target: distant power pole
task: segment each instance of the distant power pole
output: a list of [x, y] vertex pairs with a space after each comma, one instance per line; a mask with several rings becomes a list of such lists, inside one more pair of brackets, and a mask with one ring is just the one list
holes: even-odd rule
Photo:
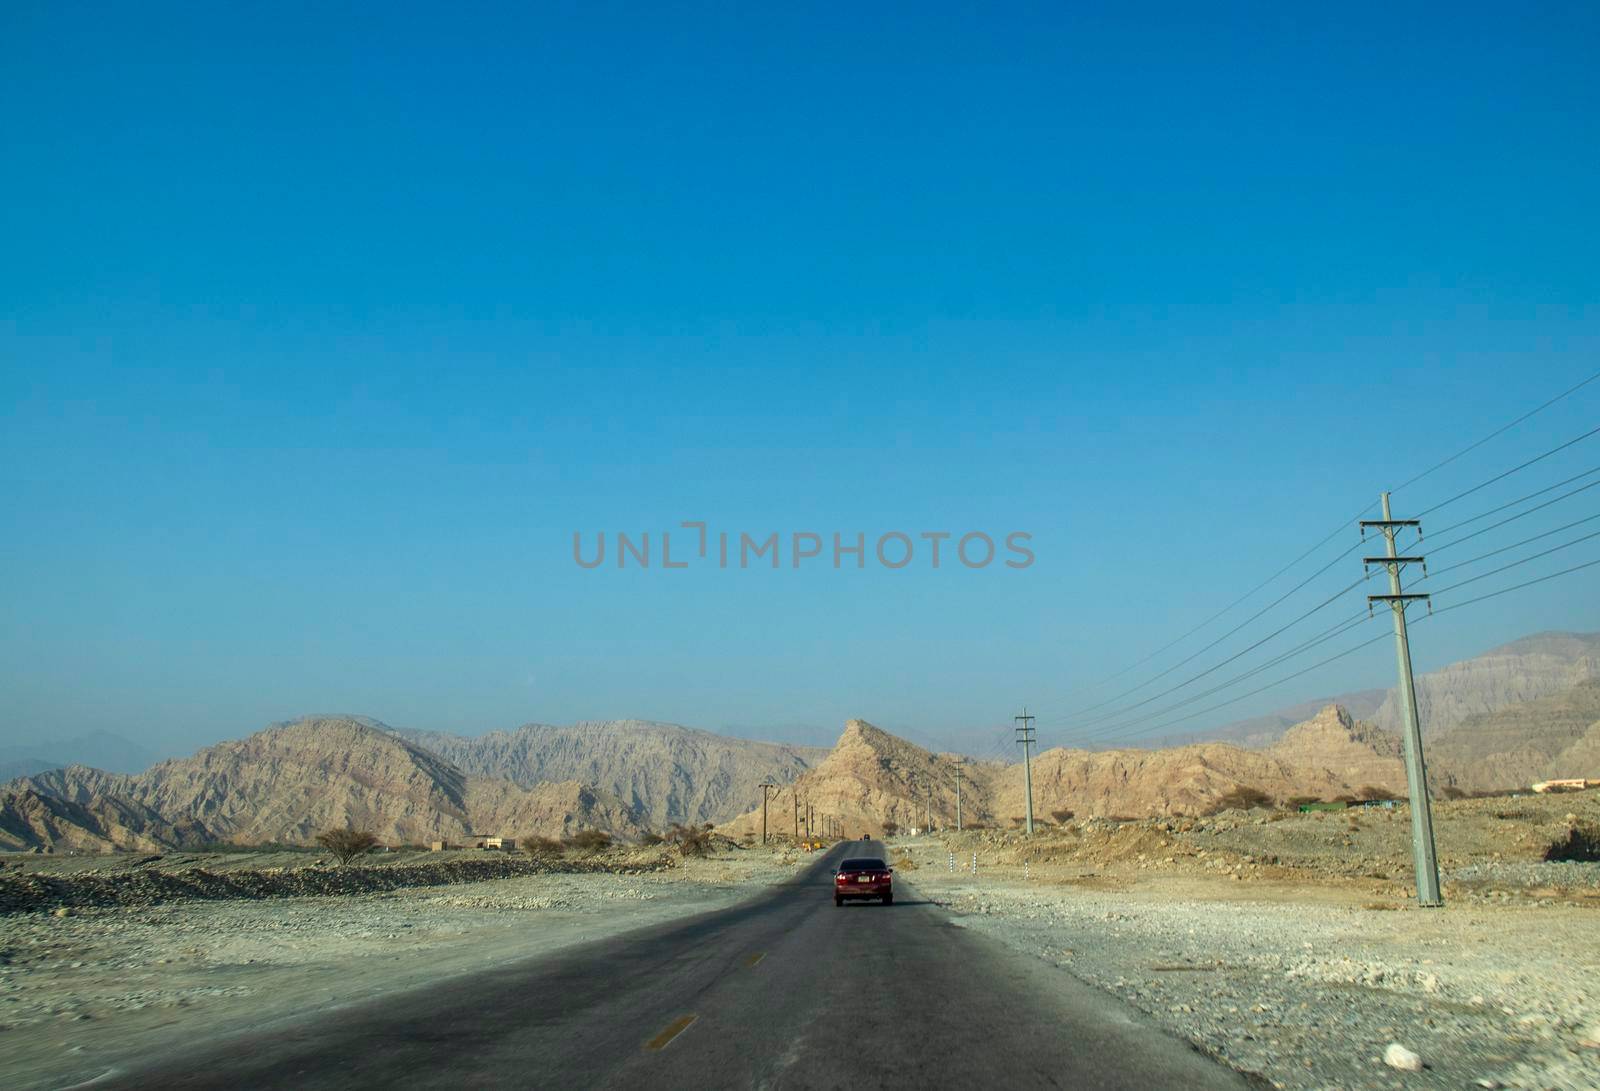
[[1021, 724], [1016, 728], [1017, 740], [1024, 750], [1026, 802], [1026, 834], [1031, 837], [1034, 827], [1031, 779], [1031, 746], [1035, 741], [1032, 724], [1035, 717], [1027, 714], [1025, 706], [1023, 713], [1013, 719]]
[[1393, 614], [1399, 677], [1399, 694], [1405, 725], [1403, 740], [1411, 821], [1413, 855], [1418, 902], [1421, 907], [1438, 907], [1442, 905], [1421, 735], [1407, 631], [1406, 606], [1413, 601], [1429, 601], [1429, 595], [1402, 593], [1400, 571], [1408, 563], [1426, 565], [1422, 555], [1399, 555], [1396, 543], [1397, 529], [1403, 527], [1416, 527], [1421, 540], [1420, 520], [1394, 520], [1391, 515], [1389, 492], [1381, 495], [1382, 520], [1360, 520], [1362, 533], [1369, 527], [1379, 528], [1386, 543], [1386, 556], [1363, 558], [1364, 567], [1381, 563], [1388, 571], [1390, 591], [1388, 595], [1368, 595], [1369, 613], [1373, 602], [1387, 602]]
[[931, 832], [931, 781], [924, 777], [925, 807], [925, 832]]
[[956, 819], [958, 832], [963, 829], [961, 788], [964, 770], [962, 763], [958, 762], [955, 765], [956, 797]]
[[763, 791], [762, 814], [762, 845], [766, 844], [768, 840], [768, 826], [767, 821], [770, 790], [776, 787], [774, 783], [764, 782], [759, 785]]
[[793, 797], [794, 839], [797, 844], [800, 838], [799, 829], [799, 824], [800, 802], [797, 790]]

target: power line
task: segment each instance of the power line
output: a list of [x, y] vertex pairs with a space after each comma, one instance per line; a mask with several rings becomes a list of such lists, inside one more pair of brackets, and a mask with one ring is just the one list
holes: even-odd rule
[[1488, 442], [1547, 408], [1557, 403], [1596, 380], [1600, 378], [1600, 372], [1596, 372], [1583, 380], [1547, 401], [1439, 463], [1433, 466], [1391, 490], [1391, 494], [1406, 488]]
[[1388, 639], [1390, 634], [1381, 633], [1350, 648], [1256, 689], [1223, 702], [1156, 726], [1150, 730], [1160, 730], [1218, 710], [1266, 691], [1354, 653], [1378, 641]]
[[1539, 462], [1588, 438], [1600, 433], [1600, 425], [1589, 431], [1563, 443], [1521, 464], [1496, 475], [1437, 504], [1419, 513], [1415, 518], [1421, 518]]
[[1581, 570], [1600, 565], [1600, 558], [1505, 588], [1477, 596], [1458, 603], [1451, 604], [1434, 611], [1435, 616], [1505, 594], [1548, 581]]
[[1569, 547], [1600, 536], [1600, 531], [1596, 531], [1529, 556], [1512, 562], [1478, 575], [1437, 590], [1433, 594], [1443, 594], [1456, 589], [1544, 557]]
[[1154, 710], [1131, 720], [1109, 725], [1076, 737], [1079, 741], [1117, 736], [1206, 698], [1292, 659], [1343, 634], [1371, 618], [1366, 610], [1362, 610], [1269, 660], [1224, 682], [1160, 710]]
[[1424, 576], [1431, 575], [1435, 577], [1462, 567], [1467, 566], [1571, 528], [1600, 518], [1600, 512], [1552, 529], [1500, 548], [1435, 571]]
[[[1372, 510], [1370, 505], [1350, 519], [1344, 521], [1325, 537], [1256, 586], [1177, 638], [1131, 665], [1103, 678], [1088, 688], [1104, 684], [1126, 674], [1187, 639], [1250, 598], [1345, 531], [1349, 523]], [[1237, 631], [1237, 628], [1179, 663], [1130, 690], [1077, 712], [1091, 711], [1129, 695], [1183, 665]], [[1078, 713], [1067, 713], [1067, 719]]]
[[[1388, 638], [1388, 634], [1378, 634], [1334, 655], [1240, 695], [1166, 722], [1152, 726], [1143, 734], [1148, 734], [1174, 726], [1232, 705], [1353, 654], [1374, 643]], [[1436, 609], [1431, 614], [1418, 618], [1412, 624], [1421, 624], [1431, 617], [1558, 578], [1572, 573], [1600, 565], [1600, 558]], [[1347, 623], [1341, 624], [1316, 640], [1310, 646], [1322, 643], [1357, 626]], [[1492, 571], [1483, 576], [1493, 575], [1544, 555], [1540, 554]], [[1463, 581], [1432, 594], [1443, 594], [1483, 577], [1476, 577], [1471, 581]], [[1286, 652], [1277, 662], [1282, 662], [1289, 656]]]
[[[1103, 726], [1098, 730], [1074, 734], [1074, 740], [1079, 742], [1121, 734], [1226, 689], [1327, 641], [1354, 626], [1347, 619], [1259, 666], [1179, 702], [1128, 720]], [[1102, 717], [1081, 726], [1088, 727], [1121, 716], [1172, 692], [1242, 656], [1330, 604], [1360, 584], [1357, 580], [1261, 640], [1186, 682], [1111, 715]], [[1600, 536], [1600, 532], [1593, 532], [1434, 592], [1442, 594]], [[1600, 517], [1595, 515], [1448, 567], [1441, 571], [1451, 571], [1543, 538]], [[1429, 579], [1431, 574], [1424, 574], [1417, 582]], [[1441, 572], [1431, 573], [1435, 579]]]
[[[1561, 495], [1486, 527], [1447, 542], [1443, 545], [1432, 547], [1431, 552], [1436, 553], [1459, 544], [1522, 518], [1600, 485], [1599, 480]], [[1600, 471], [1599, 466], [1558, 483], [1479, 514], [1446, 528], [1444, 534], [1553, 490], [1569, 483]]]
[[[1174, 686], [1125, 708], [1084, 721], [1080, 726], [1091, 727], [1108, 719], [1114, 719], [1173, 693], [1233, 662], [1278, 636], [1290, 628], [1328, 606], [1361, 584], [1362, 580], [1357, 580], [1336, 592], [1312, 608], [1251, 645]], [[1334, 563], [1346, 556], [1354, 550], [1346, 550]], [[1308, 583], [1309, 579], [1292, 590], [1297, 591]], [[1328, 570], [1325, 566], [1316, 576]], [[1276, 601], [1281, 603], [1287, 594]], [[1363, 543], [1357, 543], [1356, 549]]]
[[[1375, 506], [1369, 504], [1349, 519], [1343, 521], [1323, 538], [1245, 593], [1182, 634], [1120, 670], [1067, 693], [1080, 693], [1095, 689], [1130, 673], [1196, 634], [1252, 597], [1343, 533], [1351, 522], [1364, 517]], [[1412, 477], [1390, 491], [1396, 493], [1413, 485], [1575, 393], [1600, 378], [1598, 371]], [[1123, 693], [1082, 709], [1078, 713], [1096, 710], [1132, 694], [1150, 683], [1158, 680], [1239, 630], [1240, 626], [1181, 662]], [[1433, 511], [1511, 474], [1587, 437], [1593, 432], [1580, 437], [1429, 509]], [[1266, 611], [1261, 611], [1243, 624], [1248, 624]]]

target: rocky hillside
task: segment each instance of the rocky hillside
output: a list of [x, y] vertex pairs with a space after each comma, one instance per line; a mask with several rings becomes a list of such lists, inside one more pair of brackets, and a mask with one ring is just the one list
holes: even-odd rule
[[[1033, 764], [1034, 808], [1036, 821], [1058, 810], [1071, 810], [1078, 816], [1141, 816], [1204, 813], [1222, 796], [1239, 785], [1257, 788], [1278, 799], [1299, 795], [1333, 797], [1355, 787], [1325, 768], [1296, 766], [1269, 754], [1216, 743], [1159, 750], [1130, 749], [1107, 751], [1049, 749], [1035, 756]], [[1024, 771], [1013, 765], [995, 781], [992, 807], [1004, 823], [1025, 814]]]
[[[885, 821], [907, 829], [922, 826], [930, 809], [936, 825], [954, 825], [956, 809], [956, 764], [947, 757], [936, 755], [859, 719], [851, 719], [833, 748], [818, 766], [770, 794], [769, 831], [793, 835], [796, 799], [803, 817], [808, 805], [819, 820], [825, 816], [835, 820], [852, 836], [883, 833]], [[996, 764], [967, 761], [963, 764], [962, 807], [966, 823], [991, 822], [994, 817], [986, 805], [987, 786], [1004, 768]], [[756, 806], [723, 827], [731, 837], [761, 830], [760, 792], [758, 788], [750, 802]]]
[[1208, 731], [1151, 739], [1151, 746], [1186, 745], [1198, 742], [1227, 742], [1247, 748], [1257, 749], [1269, 747], [1280, 739], [1291, 728], [1301, 724], [1331, 706], [1339, 706], [1358, 720], [1369, 720], [1387, 698], [1388, 690], [1370, 689], [1307, 700], [1266, 714], [1229, 723]]
[[[42, 825], [33, 843], [70, 845], [74, 838], [99, 837], [130, 847], [145, 847], [139, 836], [158, 842], [310, 843], [321, 830], [339, 827], [366, 828], [388, 843], [418, 843], [434, 839], [459, 840], [471, 832], [558, 836], [583, 826], [631, 835], [639, 828], [630, 806], [613, 795], [575, 782], [544, 783], [527, 790], [500, 780], [472, 777], [437, 755], [382, 730], [346, 718], [317, 718], [273, 727], [244, 739], [208, 748], [189, 758], [162, 762], [140, 775], [127, 776], [74, 767], [12, 782], [17, 794], [47, 797], [81, 809], [112, 806], [157, 817], [147, 833], [117, 837], [110, 826], [83, 823], [77, 812], [63, 810], [57, 822], [76, 821], [81, 834]], [[17, 801], [18, 808], [39, 808], [31, 797]]]
[[669, 724], [628, 720], [557, 726], [535, 724], [473, 737], [437, 732], [398, 730], [394, 733], [441, 756], [468, 774], [505, 779], [527, 788], [548, 781], [578, 781], [619, 797], [633, 807], [641, 820], [660, 829], [673, 822], [721, 822], [743, 813], [760, 794], [759, 783], [790, 783], [827, 755], [827, 750], [745, 740]]
[[[1282, 753], [1269, 753], [1216, 743], [1158, 750], [1091, 751], [1055, 749], [1036, 754], [1033, 763], [1035, 821], [1050, 822], [1052, 812], [1071, 810], [1077, 817], [1200, 814], [1212, 808], [1219, 798], [1240, 785], [1261, 789], [1279, 800], [1301, 795], [1329, 798], [1352, 793], [1366, 785], [1404, 787], [1403, 769], [1398, 760], [1398, 741], [1383, 731], [1354, 721], [1342, 710], [1330, 709], [1290, 732]], [[818, 813], [842, 819], [846, 834], [879, 833], [887, 820], [903, 828], [922, 827], [930, 810], [936, 827], [955, 824], [955, 763], [859, 720], [851, 720], [829, 756], [818, 767], [773, 793], [769, 806], [769, 831], [792, 835], [795, 800]], [[968, 762], [963, 765], [962, 817], [968, 825], [1008, 825], [1025, 815], [1024, 769], [1019, 765]], [[723, 827], [733, 837], [760, 830], [759, 791], [749, 812]]]
[[1583, 682], [1559, 694], [1468, 717], [1453, 729], [1427, 740], [1429, 768], [1437, 783], [1470, 791], [1522, 786], [1545, 779], [1583, 777], [1600, 779], [1600, 679]]
[[[1585, 681], [1600, 678], [1600, 634], [1543, 633], [1518, 640], [1475, 657], [1420, 676], [1416, 681], [1419, 717], [1425, 738], [1444, 733], [1471, 717], [1487, 714], [1514, 705], [1556, 695]], [[1393, 691], [1373, 715], [1372, 721], [1393, 732], [1402, 729], [1402, 714]]]
[[[1472, 716], [1486, 714], [1505, 707], [1558, 694], [1585, 680], [1600, 678], [1600, 634], [1549, 632], [1529, 636], [1417, 678], [1419, 713], [1426, 736], [1446, 732]], [[1195, 735], [1152, 740], [1156, 746], [1199, 741], [1224, 741], [1251, 748], [1266, 748], [1277, 742], [1288, 729], [1304, 721], [1319, 709], [1336, 704], [1349, 710], [1358, 720], [1371, 722], [1397, 735], [1402, 730], [1402, 716], [1393, 689], [1353, 691], [1330, 698], [1296, 704], [1259, 716], [1223, 725]]]
[[1403, 794], [1407, 785], [1400, 736], [1373, 725], [1358, 721], [1342, 706], [1329, 706], [1310, 719], [1290, 729], [1264, 752], [1294, 768], [1326, 771], [1341, 783], [1355, 787], [1376, 786]]
[[177, 842], [185, 834], [152, 810], [123, 798], [96, 796], [80, 804], [32, 789], [0, 791], [0, 851], [25, 851], [46, 845], [57, 851], [104, 852], [117, 849], [154, 850]]

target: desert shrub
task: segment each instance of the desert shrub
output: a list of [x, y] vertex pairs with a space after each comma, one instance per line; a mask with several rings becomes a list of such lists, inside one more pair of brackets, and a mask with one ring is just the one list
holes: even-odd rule
[[1273, 802], [1272, 797], [1260, 789], [1245, 785], [1238, 785], [1217, 799], [1211, 813], [1217, 813], [1227, 810], [1244, 810], [1271, 807]]
[[887, 820], [882, 823], [882, 830], [885, 836], [893, 836], [899, 828], [897, 823], [891, 820]]
[[644, 846], [657, 846], [663, 844], [666, 840], [663, 835], [654, 831], [646, 831], [640, 836], [639, 843]]
[[1074, 816], [1074, 812], [1070, 808], [1051, 811], [1051, 816], [1057, 824], [1063, 824], [1071, 820]]
[[1357, 794], [1359, 801], [1389, 801], [1398, 800], [1402, 798], [1387, 788], [1374, 785], [1365, 785], [1358, 790]]
[[557, 839], [536, 834], [532, 834], [521, 839], [520, 844], [524, 851], [533, 856], [540, 857], [556, 857], [563, 854], [565, 846]]
[[369, 831], [346, 829], [336, 829], [323, 832], [316, 837], [317, 843], [334, 855], [342, 866], [347, 864], [357, 856], [365, 853], [377, 845], [377, 837]]
[[703, 826], [674, 824], [668, 832], [666, 840], [679, 850], [682, 855], [700, 857], [708, 855], [712, 845], [710, 824]]
[[583, 829], [574, 833], [567, 838], [567, 844], [581, 851], [597, 851], [607, 848], [611, 843], [611, 836], [603, 831], [594, 829]]
[[1448, 800], [1460, 800], [1469, 798], [1468, 793], [1462, 789], [1453, 785], [1443, 788], [1441, 793], [1443, 797]]
[[1320, 802], [1320, 797], [1316, 796], [1300, 795], [1290, 797], [1284, 801], [1284, 806], [1293, 809], [1297, 809], [1301, 806]]
[[1025, 822], [1026, 816], [1013, 816], [1009, 819], [1013, 826], [1020, 826]]
[[1550, 844], [1544, 855], [1545, 861], [1566, 862], [1591, 862], [1600, 861], [1600, 826], [1578, 824], [1568, 829], [1564, 837]]

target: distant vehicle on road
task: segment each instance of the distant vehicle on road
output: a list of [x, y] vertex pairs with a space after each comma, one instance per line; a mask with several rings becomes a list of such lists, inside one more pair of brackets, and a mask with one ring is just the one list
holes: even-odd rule
[[843, 861], [835, 873], [835, 907], [842, 906], [846, 900], [860, 900], [879, 898], [885, 906], [893, 904], [892, 871], [886, 861], [876, 858], [854, 858]]

